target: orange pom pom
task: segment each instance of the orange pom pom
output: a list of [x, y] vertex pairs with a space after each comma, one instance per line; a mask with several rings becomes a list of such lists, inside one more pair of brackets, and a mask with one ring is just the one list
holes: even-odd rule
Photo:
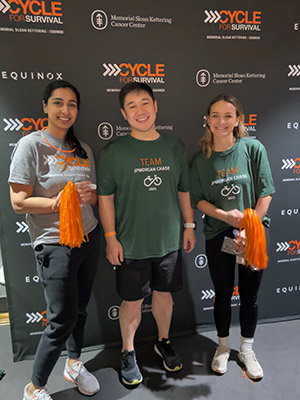
[[71, 248], [78, 247], [85, 241], [81, 222], [82, 212], [81, 207], [79, 202], [77, 190], [75, 184], [70, 180], [62, 191], [59, 209], [59, 226], [60, 244], [68, 246]]
[[[259, 269], [259, 270], [267, 268], [268, 263], [267, 248], [265, 230], [263, 225], [255, 210], [248, 208], [244, 212], [244, 216], [241, 222], [240, 231], [244, 228], [246, 237], [245, 252], [244, 257], [246, 265], [250, 266], [251, 269]], [[241, 242], [238, 242], [239, 247]]]

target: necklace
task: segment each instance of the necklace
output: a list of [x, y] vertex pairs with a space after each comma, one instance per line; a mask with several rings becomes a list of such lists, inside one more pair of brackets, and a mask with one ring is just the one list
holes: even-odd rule
[[71, 153], [75, 151], [76, 150], [76, 146], [74, 149], [70, 150], [63, 150], [56, 147], [47, 141], [47, 140], [44, 136], [43, 131], [48, 127], [44, 127], [43, 129], [42, 127], [41, 134], [42, 136], [44, 141], [51, 147], [58, 151], [66, 153]]

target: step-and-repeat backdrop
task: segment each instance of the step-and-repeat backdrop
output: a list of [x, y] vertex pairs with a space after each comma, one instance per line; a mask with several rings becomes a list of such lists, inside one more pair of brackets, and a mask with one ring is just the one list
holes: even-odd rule
[[[0, 151], [1, 181], [0, 202], [1, 224], [1, 244], [6, 277], [14, 359], [21, 360], [32, 356], [47, 321], [44, 298], [37, 276], [25, 216], [15, 214], [10, 205], [7, 179], [11, 153], [16, 142], [22, 137], [47, 125], [41, 101], [44, 88], [52, 79], [65, 79], [77, 86], [82, 96], [82, 106], [75, 127], [76, 135], [91, 146], [97, 159], [103, 146], [109, 141], [130, 132], [119, 111], [118, 92], [123, 84], [134, 81], [151, 84], [158, 102], [157, 130], [181, 138], [186, 145], [190, 158], [197, 150], [196, 143], [203, 132], [203, 118], [209, 101], [220, 92], [231, 93], [240, 99], [244, 106], [244, 123], [250, 136], [263, 142], [267, 149], [277, 190], [270, 208], [272, 223], [270, 230], [269, 266], [265, 274], [260, 294], [260, 321], [300, 318], [300, 235], [299, 231], [300, 167], [300, 6], [297, 0], [276, 1], [190, 0], [184, 2], [176, 0], [154, 1], [88, 0], [0, 0], [0, 44], [1, 48], [0, 71]], [[174, 296], [173, 334], [198, 329], [213, 328], [213, 310], [214, 293], [207, 266], [202, 229], [202, 214], [196, 211], [198, 241], [195, 250], [184, 258], [184, 272], [185, 284], [182, 291]], [[101, 256], [89, 312], [85, 343], [86, 347], [120, 342], [118, 315], [120, 300], [115, 291], [115, 272], [105, 258], [105, 248], [103, 238], [98, 248]], [[156, 330], [151, 313], [151, 299], [146, 299], [143, 308], [143, 320], [137, 334], [138, 339], [155, 336]], [[238, 322], [239, 288], [236, 284], [232, 297], [233, 321]]]

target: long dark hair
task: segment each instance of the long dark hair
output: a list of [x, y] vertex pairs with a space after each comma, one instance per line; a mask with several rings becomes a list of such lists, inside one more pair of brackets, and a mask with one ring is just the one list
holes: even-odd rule
[[[79, 111], [80, 105], [80, 94], [76, 88], [70, 83], [66, 81], [62, 80], [57, 80], [49, 83], [46, 88], [44, 92], [43, 99], [44, 104], [46, 105], [54, 90], [62, 88], [69, 88], [75, 93], [77, 101], [77, 108]], [[72, 149], [76, 148], [74, 154], [81, 158], [86, 159], [88, 158], [87, 154], [83, 147], [81, 146], [80, 142], [75, 135], [73, 127], [72, 125], [68, 130], [65, 141]]]

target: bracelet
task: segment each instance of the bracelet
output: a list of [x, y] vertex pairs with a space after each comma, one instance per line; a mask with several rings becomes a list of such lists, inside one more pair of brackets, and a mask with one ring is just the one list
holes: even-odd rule
[[184, 228], [191, 228], [195, 230], [196, 228], [196, 222], [191, 223], [187, 222], [188, 223], [184, 223]]
[[110, 231], [112, 232], [108, 232], [104, 234], [105, 238], [112, 236], [115, 236], [116, 234], [116, 232], [114, 231]]

